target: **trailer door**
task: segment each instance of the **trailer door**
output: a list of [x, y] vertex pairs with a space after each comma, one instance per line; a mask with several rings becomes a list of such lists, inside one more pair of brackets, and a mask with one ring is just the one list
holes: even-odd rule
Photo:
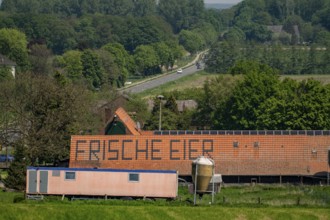
[[40, 184], [39, 193], [47, 193], [48, 191], [48, 171], [40, 171]]
[[37, 172], [32, 170], [30, 170], [29, 173], [29, 180], [28, 193], [36, 193], [37, 191]]

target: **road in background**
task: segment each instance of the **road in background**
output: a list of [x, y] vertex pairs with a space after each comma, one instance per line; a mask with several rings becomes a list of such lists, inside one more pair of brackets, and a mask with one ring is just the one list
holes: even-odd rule
[[[161, 75], [157, 77], [144, 81], [138, 82], [140, 83], [130, 85], [120, 89], [119, 93], [129, 93], [134, 94], [142, 92], [146, 90], [154, 88], [166, 83], [177, 80], [178, 79], [183, 77], [194, 73], [203, 69], [204, 64], [201, 64], [200, 56], [206, 52], [204, 51], [196, 56], [196, 58], [190, 63], [189, 64], [182, 68], [182, 73], [177, 73], [177, 72], [166, 74]], [[200, 64], [199, 68], [197, 68], [196, 62], [198, 61]]]
[[154, 88], [166, 83], [171, 82], [169, 81], [174, 81], [182, 77], [195, 73], [195, 72], [200, 70], [194, 65], [187, 68], [183, 69], [182, 73], [173, 73], [158, 77], [158, 78], [153, 79], [143, 82], [140, 83], [136, 85], [133, 85], [127, 88], [121, 90], [121, 93], [131, 93], [133, 94], [142, 92], [146, 90]]

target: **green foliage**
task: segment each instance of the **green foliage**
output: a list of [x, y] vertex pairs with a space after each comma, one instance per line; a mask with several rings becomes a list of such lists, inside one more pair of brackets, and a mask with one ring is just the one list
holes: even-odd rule
[[13, 76], [12, 76], [10, 68], [6, 66], [0, 66], [0, 82], [3, 81], [10, 80], [8, 79], [13, 79]]
[[35, 44], [30, 46], [29, 55], [29, 61], [31, 65], [31, 71], [36, 74], [45, 75], [49, 74], [51, 71], [51, 56], [52, 54], [45, 44]]
[[160, 42], [152, 45], [154, 48], [157, 54], [159, 59], [160, 65], [166, 68], [167, 70], [174, 65], [175, 61], [175, 54], [173, 50], [169, 46], [169, 45], [164, 42]]
[[170, 95], [166, 101], [165, 105], [163, 106], [167, 109], [176, 114], [178, 114], [179, 113], [177, 104], [174, 96], [172, 95]]
[[225, 112], [220, 113], [220, 111], [224, 111], [224, 107], [228, 101], [232, 94], [236, 86], [235, 85], [240, 81], [239, 76], [231, 77], [227, 75], [223, 75], [211, 80], [207, 80], [204, 84], [204, 89], [203, 87], [204, 92], [203, 96], [198, 101], [198, 108], [196, 112], [193, 116], [193, 125], [197, 126], [201, 129], [210, 129], [220, 125], [219, 124], [223, 123], [223, 116]]
[[0, 28], [0, 53], [6, 56], [10, 59], [16, 62], [18, 66], [19, 66], [23, 69], [28, 67], [28, 63], [27, 40], [25, 34], [15, 29], [2, 28], [1, 30]]
[[246, 38], [244, 31], [242, 29], [235, 27], [233, 28], [231, 28], [228, 32], [224, 33], [223, 38], [227, 41], [237, 43], [235, 42], [239, 43], [243, 42]]
[[242, 74], [247, 74], [255, 72], [263, 72], [275, 74], [279, 74], [277, 73], [279, 72], [266, 65], [257, 63], [258, 62], [252, 61], [238, 61], [234, 66], [230, 68], [229, 73], [233, 75]]
[[99, 58], [97, 54], [90, 50], [84, 50], [81, 56], [82, 70], [83, 77], [84, 76], [89, 84], [90, 88], [95, 89], [99, 89], [104, 82], [104, 75], [101, 64]]
[[202, 17], [204, 8], [204, 2], [201, 0], [160, 0], [158, 6], [158, 10], [160, 15], [164, 17], [164, 18], [172, 27], [175, 33], [179, 33], [183, 29], [188, 29], [194, 26], [198, 21]]
[[[179, 120], [180, 116], [178, 110], [177, 104], [176, 104], [174, 96], [169, 96], [171, 97], [165, 97], [166, 101], [164, 105], [163, 100], [158, 99], [157, 97], [153, 99], [154, 104], [150, 118], [147, 120], [146, 125], [146, 130], [158, 130], [159, 128], [159, 124], [160, 118], [161, 116], [161, 129], [164, 130], [174, 130], [178, 129]], [[160, 116], [160, 112], [161, 110], [161, 114]]]
[[150, 117], [150, 113], [148, 109], [147, 103], [142, 99], [137, 96], [131, 95], [129, 100], [128, 101], [125, 105], [125, 107], [124, 107], [127, 112], [130, 112], [135, 113], [132, 117], [134, 121], [135, 121], [140, 123], [140, 127], [141, 129], [143, 128], [145, 123]]
[[[112, 73], [111, 75], [115, 75], [111, 77], [108, 77], [114, 80], [120, 81], [121, 85], [125, 85], [124, 84], [129, 75], [133, 73], [134, 71], [134, 61], [132, 56], [125, 50], [124, 46], [118, 43], [110, 43], [103, 46], [102, 49], [110, 53], [110, 58], [114, 61], [113, 65], [109, 66], [109, 72], [113, 72]], [[105, 59], [102, 65], [106, 65], [108, 63]]]
[[309, 47], [303, 46], [288, 46], [274, 45], [270, 46], [260, 45], [253, 43], [237, 45], [235, 42], [222, 41], [215, 44], [210, 50], [206, 61], [207, 67], [206, 65], [207, 70], [211, 72], [224, 73], [231, 70], [230, 69], [237, 62], [254, 60], [256, 62], [263, 63], [277, 70], [282, 74], [328, 74], [330, 70], [328, 65], [329, 51], [327, 48], [322, 48], [314, 44]]
[[58, 159], [67, 158], [69, 154], [70, 136], [89, 129], [93, 130], [99, 127], [95, 116], [91, 118], [90, 107], [91, 102], [88, 92], [84, 89], [76, 85], [61, 80], [60, 74], [56, 75], [56, 80], [43, 76], [36, 76], [28, 74], [23, 75], [18, 78], [13, 82], [2, 83], [0, 87], [1, 91], [0, 96], [1, 110], [10, 114], [10, 124], [21, 136], [25, 149], [25, 153], [24, 157], [33, 164], [45, 162], [51, 163]]
[[303, 130], [326, 130], [330, 126], [330, 122], [328, 119], [330, 107], [329, 90], [327, 87], [321, 85], [320, 82], [310, 79], [299, 82], [287, 79], [282, 82], [279, 95], [268, 100], [260, 106], [260, 112], [264, 112], [258, 117], [258, 123], [264, 125], [266, 129], [280, 129]]
[[160, 73], [161, 71], [159, 67], [159, 59], [157, 54], [153, 47], [149, 45], [141, 45], [143, 46], [138, 46], [134, 52], [134, 58], [136, 65], [137, 71], [144, 76], [151, 75], [156, 73]]
[[211, 72], [224, 73], [226, 73], [230, 67], [232, 67], [236, 61], [240, 59], [241, 53], [239, 49], [239, 45], [234, 42], [225, 41], [221, 42], [218, 42], [214, 45], [212, 47], [207, 56], [206, 65], [207, 70]]
[[7, 177], [4, 180], [5, 185], [7, 188], [19, 190], [24, 190], [26, 186], [26, 169], [27, 167], [30, 163], [28, 159], [27, 157], [26, 159], [26, 153], [27, 153], [24, 145], [22, 142], [18, 142], [15, 146], [15, 152], [14, 156], [15, 160], [11, 163], [9, 168]]
[[203, 43], [203, 39], [201, 35], [195, 32], [186, 30], [182, 30], [179, 35], [179, 43], [188, 51], [193, 54], [194, 54], [203, 48], [203, 45], [206, 43]]
[[[281, 0], [246, 0], [231, 8], [220, 12], [220, 18], [217, 24], [220, 28], [224, 29], [225, 36], [229, 26], [229, 32], [234, 28], [238, 28], [244, 31], [247, 40], [251, 41], [273, 43], [277, 43], [276, 40], [280, 39], [282, 43], [296, 45], [305, 42], [317, 42], [317, 34], [325, 30], [327, 32], [329, 31], [329, 27], [328, 23], [330, 6], [327, 0], [314, 3], [312, 1], [304, 0], [300, 1], [290, 0], [285, 1]], [[281, 33], [277, 32], [271, 33], [268, 28], [269, 25], [283, 25], [283, 29], [286, 33]], [[293, 28], [298, 27], [299, 33]], [[210, 23], [215, 23], [210, 17]], [[269, 36], [273, 34], [272, 40]], [[212, 18], [216, 18], [215, 14]]]
[[276, 71], [265, 65], [252, 62], [240, 62], [230, 70], [232, 74], [244, 74], [244, 79], [236, 84], [228, 90], [220, 81], [215, 81], [211, 83], [205, 83], [204, 89], [205, 95], [199, 103], [199, 107], [197, 117], [199, 116], [200, 126], [209, 126], [213, 129], [265, 130], [327, 130], [330, 126], [330, 120], [328, 120], [330, 112], [329, 86], [324, 86], [320, 82], [310, 79], [306, 81], [297, 82], [293, 80], [286, 79], [281, 81]]
[[81, 79], [83, 75], [83, 66], [81, 58], [83, 52], [70, 50], [70, 51], [65, 52], [62, 57], [63, 61], [63, 64], [62, 64], [65, 71], [65, 75], [69, 78], [73, 80], [73, 81]]

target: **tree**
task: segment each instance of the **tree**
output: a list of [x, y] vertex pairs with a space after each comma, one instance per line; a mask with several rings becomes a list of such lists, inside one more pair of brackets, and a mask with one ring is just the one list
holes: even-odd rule
[[138, 72], [143, 73], [141, 74], [145, 76], [150, 75], [161, 72], [159, 64], [160, 65], [158, 56], [156, 52], [152, 46], [148, 45], [140, 45], [142, 46], [138, 46], [134, 52], [134, 58]]
[[26, 69], [28, 66], [28, 59], [27, 42], [25, 34], [17, 30], [13, 29], [2, 28], [4, 29], [0, 29], [0, 53], [6, 56], [10, 59], [16, 62], [18, 66], [22, 68], [22, 69]]
[[75, 28], [75, 29], [77, 33], [77, 40], [78, 48], [82, 50], [85, 49], [89, 48], [90, 49], [95, 48], [96, 44], [99, 40], [98, 41], [98, 37], [95, 32], [96, 32], [95, 28], [92, 22], [92, 18], [90, 17], [85, 16], [85, 17], [79, 19], [78, 23]]
[[206, 64], [207, 71], [208, 70], [212, 72], [222, 73], [226, 73], [230, 67], [234, 65], [236, 61], [240, 59], [240, 53], [239, 46], [238, 44], [234, 42], [225, 41], [223, 42], [218, 42], [211, 48], [207, 57]]
[[328, 7], [326, 7], [317, 13], [318, 14], [314, 17], [314, 21], [316, 24], [316, 22], [321, 24], [322, 25], [326, 28], [327, 28], [328, 32], [330, 29], [330, 7], [328, 4]]
[[156, 13], [156, 0], [141, 0], [139, 1], [134, 1], [134, 7], [133, 12], [134, 16], [145, 16], [152, 15]]
[[294, 130], [327, 130], [330, 126], [330, 122], [329, 117], [330, 107], [329, 88], [320, 84], [320, 82], [311, 79], [298, 82], [291, 79], [286, 79], [281, 83], [281, 87], [279, 91], [276, 95], [260, 105], [260, 111], [261, 113], [258, 118], [258, 124], [262, 125], [266, 129], [276, 129], [283, 130], [287, 129]]
[[258, 118], [261, 113], [259, 109], [260, 105], [268, 99], [274, 96], [278, 91], [278, 86], [280, 82], [279, 77], [276, 72], [269, 68], [259, 64], [254, 64], [257, 65], [251, 69], [253, 70], [248, 70], [244, 76], [244, 80], [236, 85], [236, 86], [233, 90], [232, 96], [229, 98], [225, 105], [225, 109], [219, 113], [223, 116], [223, 129], [233, 129], [248, 130], [265, 129], [261, 126], [257, 123]]
[[59, 159], [69, 158], [70, 135], [78, 134], [89, 129], [95, 131], [98, 126], [98, 120], [94, 117], [94, 121], [90, 112], [91, 101], [87, 90], [70, 83], [64, 83], [48, 77], [31, 74], [24, 74], [12, 81], [0, 84], [0, 101], [1, 109], [10, 114], [10, 125], [20, 138], [19, 146], [24, 146], [24, 156], [26, 160], [32, 162], [28, 165], [38, 165], [37, 162], [41, 163], [43, 162], [52, 163]]
[[175, 61], [174, 58], [174, 54], [170, 47], [164, 42], [160, 42], [158, 43], [152, 44], [159, 58], [160, 64], [161, 66], [166, 68], [168, 71], [169, 67], [172, 67]]
[[134, 63], [133, 57], [125, 50], [124, 46], [118, 43], [108, 43], [102, 47], [102, 49], [110, 53], [111, 56], [115, 65], [117, 66], [118, 70], [118, 77], [117, 77], [121, 83], [121, 85], [125, 85], [124, 84], [129, 75], [133, 73], [135, 68]]
[[230, 28], [228, 32], [224, 33], [223, 37], [224, 39], [225, 40], [229, 42], [237, 43], [241, 43], [246, 40], [246, 37], [244, 31], [242, 29], [235, 27], [231, 28]]
[[150, 117], [150, 111], [148, 111], [148, 109], [147, 102], [137, 95], [133, 95], [132, 97], [131, 95], [128, 101], [125, 105], [125, 110], [128, 112], [132, 112], [136, 113], [132, 116], [134, 120], [135, 121], [140, 123], [140, 128], [142, 129], [144, 126], [146, 122]]
[[172, 95], [170, 95], [166, 101], [165, 106], [164, 104], [164, 108], [165, 108], [172, 112], [176, 114], [179, 114], [178, 108], [175, 97]]
[[160, 0], [158, 6], [158, 11], [160, 15], [164, 17], [167, 22], [170, 23], [175, 33], [179, 33], [183, 29], [188, 29], [194, 26], [203, 15], [204, 9], [204, 4], [203, 0]]
[[55, 23], [56, 20], [50, 24], [51, 35], [50, 33], [49, 39], [47, 43], [48, 47], [52, 49], [52, 51], [56, 54], [61, 54], [67, 50], [71, 50], [77, 48], [76, 33], [71, 25], [67, 22], [56, 21], [59, 23]]
[[322, 66], [321, 64], [322, 72], [325, 73], [329, 73], [330, 71], [330, 62], [329, 64], [330, 56], [330, 39], [326, 44], [326, 51], [325, 49], [324, 53], [322, 57]]
[[193, 29], [193, 32], [198, 34], [202, 39], [203, 47], [210, 46], [214, 43], [215, 43], [218, 37], [218, 34], [214, 27], [210, 24], [206, 22], [200, 22], [197, 26], [197, 27]]
[[102, 68], [101, 63], [97, 54], [90, 50], [84, 50], [81, 56], [81, 60], [83, 67], [82, 71], [83, 75], [87, 80], [89, 83], [89, 87], [92, 89], [100, 89], [101, 86], [104, 82], [104, 74]]
[[314, 43], [310, 48], [308, 58], [306, 62], [304, 64], [304, 70], [302, 72], [303, 74], [307, 74], [318, 73], [319, 69], [319, 65], [320, 59], [319, 61], [317, 47]]
[[179, 35], [179, 43], [188, 51], [193, 54], [194, 54], [203, 48], [203, 38], [199, 34], [192, 31], [184, 30], [182, 30]]
[[8, 171], [8, 176], [4, 179], [4, 183], [7, 188], [19, 190], [21, 191], [25, 189], [26, 185], [26, 170], [28, 165], [29, 167], [30, 163], [30, 162], [28, 158], [26, 158], [26, 150], [24, 144], [25, 143], [19, 142], [14, 145], [15, 151], [14, 156], [15, 160], [10, 164]]
[[30, 46], [29, 59], [31, 66], [31, 71], [37, 74], [49, 74], [51, 69], [51, 60], [50, 58], [52, 54], [50, 50], [47, 48], [45, 44], [34, 44]]
[[83, 76], [83, 69], [82, 56], [82, 52], [73, 50], [72, 50], [65, 52], [62, 57], [63, 58], [63, 62], [65, 74], [67, 77], [74, 81], [80, 80]]
[[263, 43], [271, 40], [271, 36], [272, 36], [270, 31], [265, 27], [267, 26], [259, 25], [249, 25], [249, 29], [248, 27], [245, 31], [246, 35], [246, 39], [249, 40], [253, 40], [257, 42]]
[[236, 84], [240, 81], [241, 76], [236, 76], [222, 75], [213, 79], [209, 79], [204, 83], [203, 90], [204, 92], [202, 96], [198, 101], [198, 106], [196, 112], [193, 116], [193, 120], [192, 125], [198, 126], [199, 128], [204, 129], [216, 128], [223, 129], [223, 120], [222, 118], [224, 114], [225, 109], [224, 107], [230, 97], [231, 97]]
[[11, 73], [11, 71], [9, 67], [5, 66], [0, 66], [0, 82], [5, 81], [9, 79], [12, 79], [13, 77]]
[[[162, 105], [161, 114], [161, 129], [164, 130], [173, 130], [177, 129], [177, 125], [179, 121], [179, 115], [168, 108], [169, 106], [173, 107], [173, 105], [172, 104], [167, 107], [162, 103], [164, 102], [156, 97], [153, 101], [154, 101], [154, 104], [150, 118], [147, 121], [146, 125], [146, 129], [153, 130], [157, 130], [159, 129], [160, 111], [160, 104]], [[169, 103], [173, 103], [172, 99]]]

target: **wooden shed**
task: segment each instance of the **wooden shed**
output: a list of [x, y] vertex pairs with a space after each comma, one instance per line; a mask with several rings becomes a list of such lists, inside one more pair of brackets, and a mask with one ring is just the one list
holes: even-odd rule
[[84, 196], [98, 196], [121, 197], [141, 197], [164, 198], [173, 198], [177, 197], [178, 187], [178, 176], [177, 171], [171, 170], [135, 170], [113, 169], [70, 168], [50, 167], [27, 167], [26, 195], [45, 195]]

